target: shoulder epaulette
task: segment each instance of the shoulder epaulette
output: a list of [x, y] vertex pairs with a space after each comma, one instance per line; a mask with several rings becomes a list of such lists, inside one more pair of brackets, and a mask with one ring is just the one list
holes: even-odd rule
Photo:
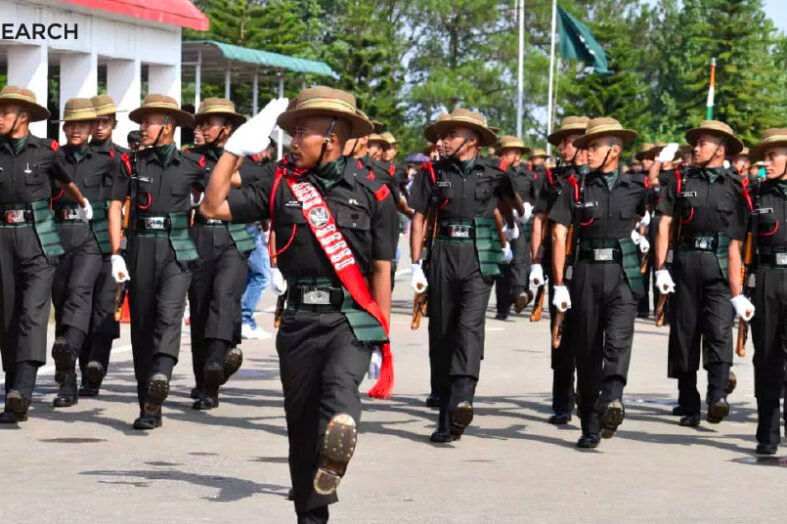
[[52, 140], [49, 147], [52, 151], [57, 152], [59, 149], [59, 144], [56, 140]]

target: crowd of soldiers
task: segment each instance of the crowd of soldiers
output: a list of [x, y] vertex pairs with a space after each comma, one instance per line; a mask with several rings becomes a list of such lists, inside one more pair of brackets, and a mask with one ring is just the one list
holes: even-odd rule
[[[685, 133], [687, 144], [647, 144], [635, 155], [636, 163], [624, 168], [624, 151], [639, 135], [611, 118], [566, 117], [548, 140], [560, 152], [557, 165], [548, 165], [547, 153], [489, 126], [482, 114], [459, 108], [440, 116], [424, 130], [430, 158], [412, 177], [394, 162], [398, 141], [359, 109], [352, 94], [322, 86], [304, 89], [294, 100], [276, 99], [248, 121], [228, 99], [206, 98], [193, 116], [166, 95], [151, 94], [128, 116], [141, 127], [127, 149], [112, 142], [118, 110], [109, 96], [69, 99], [64, 108], [64, 144], [31, 136], [28, 124], [50, 117], [30, 90], [7, 85], [0, 93], [0, 343], [5, 379], [5, 404], [0, 423], [15, 424], [26, 421], [39, 367], [45, 363], [50, 303], [55, 305], [55, 339], [51, 349], [59, 391], [53, 406], [63, 409], [99, 392], [119, 330], [116, 314], [127, 291], [139, 412], [133, 428], [150, 431], [162, 425], [162, 409], [178, 357], [186, 297], [189, 301], [195, 410], [219, 407], [219, 389], [242, 364], [240, 298], [244, 287], [248, 253], [256, 247], [244, 224], [265, 221], [270, 223], [271, 288], [278, 297], [276, 341], [288, 431], [292, 496], [299, 523], [324, 522], [355, 448], [361, 409], [358, 387], [366, 374], [379, 378], [370, 395], [388, 397], [394, 381], [389, 316], [402, 213], [411, 219], [411, 284], [414, 290], [413, 328], [427, 315], [431, 388], [426, 405], [439, 409], [432, 443], [456, 442], [472, 422], [474, 398], [484, 352], [484, 327], [492, 286], [497, 285], [497, 319], [504, 320], [533, 304], [531, 320], [539, 320], [546, 295], [550, 313], [553, 425], [568, 424], [575, 410], [581, 421], [580, 448], [596, 448], [602, 438], [612, 438], [625, 417], [624, 399], [636, 318], [650, 316], [649, 289], [652, 283], [657, 323], [670, 323], [668, 376], [677, 379], [680, 426], [699, 426], [702, 404], [696, 381], [701, 359], [708, 376], [706, 421], [718, 425], [729, 413], [734, 319], [740, 318], [739, 339], [750, 321], [753, 333], [758, 453], [774, 454], [780, 441], [780, 399], [785, 382], [787, 283], [787, 211], [787, 129], [771, 129], [748, 151], [726, 123], [709, 120]], [[287, 156], [270, 162], [262, 154], [276, 124], [293, 137]], [[194, 148], [179, 151], [174, 141], [176, 127], [196, 128]]]

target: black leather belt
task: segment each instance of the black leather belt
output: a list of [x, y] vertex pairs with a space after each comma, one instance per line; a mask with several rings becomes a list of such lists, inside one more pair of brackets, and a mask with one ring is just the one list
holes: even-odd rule
[[622, 251], [618, 248], [607, 247], [593, 248], [581, 247], [579, 251], [579, 259], [582, 261], [596, 263], [603, 263], [620, 262], [622, 259]]
[[780, 252], [776, 253], [760, 254], [759, 257], [759, 263], [762, 265], [766, 265], [772, 267], [787, 268], [787, 252]]
[[715, 252], [718, 246], [718, 237], [715, 235], [698, 235], [690, 237], [682, 238], [679, 246], [683, 249], [687, 249], [701, 251]]
[[195, 214], [194, 221], [199, 224], [216, 226], [217, 225], [222, 225], [226, 222], [216, 219], [209, 219], [199, 214]]
[[334, 287], [324, 287], [301, 285], [293, 285], [288, 288], [288, 300], [289, 304], [297, 309], [314, 309], [334, 311], [339, 311], [343, 305], [345, 297], [342, 289]]
[[469, 224], [441, 224], [439, 227], [439, 232], [441, 237], [456, 239], [471, 239], [475, 238], [475, 228]]
[[139, 231], [168, 231], [171, 226], [171, 221], [169, 217], [159, 216], [151, 216], [147, 217], [138, 217], [136, 220], [135, 229]]
[[17, 224], [33, 222], [34, 220], [34, 216], [32, 211], [27, 209], [7, 209], [2, 211], [2, 222], [6, 224]]

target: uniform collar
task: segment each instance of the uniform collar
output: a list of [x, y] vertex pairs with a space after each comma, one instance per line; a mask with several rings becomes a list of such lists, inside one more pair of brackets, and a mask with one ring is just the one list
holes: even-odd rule
[[91, 151], [88, 144], [81, 146], [72, 146], [67, 144], [62, 148], [66, 154], [66, 156], [73, 160], [78, 164], [90, 156], [92, 156]]
[[35, 141], [29, 140], [30, 136], [29, 134], [25, 136], [17, 138], [10, 138], [6, 136], [0, 137], [0, 143], [4, 147], [10, 150], [14, 156], [18, 156], [24, 149], [27, 145], [36, 146]]
[[95, 152], [109, 154], [109, 153], [113, 146], [112, 139], [102, 141], [98, 141], [92, 140], [89, 144], [90, 149]]

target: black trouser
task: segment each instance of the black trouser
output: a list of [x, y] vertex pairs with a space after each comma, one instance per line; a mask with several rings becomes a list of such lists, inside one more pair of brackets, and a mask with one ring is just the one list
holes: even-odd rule
[[512, 289], [511, 285], [512, 277], [512, 268], [510, 264], [500, 264], [500, 275], [495, 278], [494, 282], [496, 301], [496, 312], [500, 315], [508, 317], [512, 303]]
[[[31, 224], [11, 226], [0, 225], [0, 323], [2, 327], [0, 341], [3, 369], [6, 373], [5, 390], [16, 389], [17, 369], [22, 362], [33, 363], [34, 368], [45, 363], [47, 350], [47, 329], [50, 310], [52, 286], [56, 266], [44, 255], [36, 233]], [[30, 401], [35, 382], [34, 378], [19, 385], [21, 394]]]
[[[574, 380], [575, 362], [569, 341], [571, 337], [570, 329], [564, 329], [559, 348], [552, 348], [550, 339], [550, 361], [553, 372], [552, 391], [552, 412], [557, 413], [572, 413], [575, 403]], [[546, 299], [550, 316], [550, 335], [554, 325], [554, 321], [557, 311], [553, 304], [554, 290], [551, 263], [551, 252], [550, 245], [545, 243], [543, 260], [545, 261], [542, 266], [545, 276], [548, 280], [548, 295]], [[568, 324], [566, 319], [564, 326]], [[567, 316], [571, 314], [570, 309]]]
[[440, 412], [438, 429], [446, 431], [448, 427], [448, 414], [460, 402], [473, 400], [475, 386], [480, 372], [480, 363], [483, 358], [484, 342], [485, 315], [491, 292], [491, 280], [486, 280], [482, 275], [473, 242], [449, 243], [437, 239], [434, 244], [428, 279], [429, 347], [433, 389], [440, 397]]
[[577, 365], [577, 385], [583, 433], [596, 434], [600, 431], [599, 414], [602, 408], [611, 401], [622, 399], [623, 387], [627, 381], [637, 308], [637, 298], [630, 288], [620, 263], [595, 263], [580, 261], [575, 266], [570, 288], [572, 303], [571, 313], [567, 318], [567, 328], [571, 333], [570, 346]]
[[678, 379], [679, 403], [688, 414], [700, 414], [701, 402], [696, 375], [702, 355], [704, 369], [708, 371], [708, 383], [707, 402], [711, 404], [726, 396], [733, 350], [731, 332], [733, 314], [727, 277], [722, 272], [715, 254], [711, 252], [677, 250], [672, 268], [672, 275], [676, 285], [676, 291], [671, 298], [668, 373], [669, 377]]
[[[193, 371], [198, 389], [202, 389], [205, 365], [209, 363], [223, 363], [226, 350], [240, 342], [241, 316], [241, 299], [245, 285], [248, 268], [246, 259], [237, 249], [225, 225], [196, 225], [190, 230], [200, 258], [193, 264], [192, 280], [188, 291], [190, 312], [190, 322]], [[224, 343], [213, 343], [217, 340]]]
[[520, 236], [511, 242], [513, 257], [509, 264], [500, 264], [501, 274], [495, 278], [496, 308], [498, 314], [508, 315], [514, 299], [522, 293], [526, 293], [529, 288], [530, 246], [529, 240], [525, 234], [524, 227], [530, 227], [520, 224]]
[[336, 495], [320, 496], [313, 490], [313, 480], [319, 452], [328, 422], [338, 413], [348, 413], [358, 424], [361, 414], [361, 405], [358, 389], [368, 369], [372, 347], [357, 341], [344, 315], [340, 313], [324, 313], [296, 312], [287, 310], [284, 314], [276, 342], [279, 358], [289, 442], [289, 462], [293, 491], [293, 498], [296, 512], [302, 513], [337, 502]]
[[[787, 361], [787, 316], [787, 269], [759, 269], [755, 276], [756, 286], [752, 297], [756, 312], [751, 322], [754, 351], [753, 361], [754, 367], [755, 391], [758, 407], [758, 416], [757, 441], [764, 444], [780, 444], [780, 395], [784, 387], [785, 377], [785, 365]], [[783, 416], [787, 421], [787, 408]]]
[[[56, 336], [64, 336], [74, 352], [80, 352], [87, 339], [92, 313], [94, 289], [103, 264], [103, 257], [90, 226], [80, 221], [57, 222], [57, 229], [66, 252], [61, 259], [56, 269], [52, 292], [52, 300], [55, 308]], [[60, 388], [60, 395], [77, 395], [77, 380], [75, 371], [67, 376]]]
[[181, 329], [186, 297], [191, 279], [191, 273], [184, 264], [177, 262], [175, 252], [171, 246], [167, 233], [146, 233], [132, 235], [129, 239], [129, 269], [131, 277], [129, 284], [129, 305], [131, 320], [131, 339], [139, 403], [142, 408], [146, 397], [149, 378], [157, 371], [164, 371], [154, 366], [157, 355], [166, 355], [177, 361], [180, 347]]
[[79, 364], [82, 375], [82, 383], [86, 384], [84, 371], [90, 361], [95, 361], [101, 364], [105, 373], [107, 373], [113, 340], [119, 338], [120, 334], [119, 324], [114, 318], [114, 310], [117, 285], [112, 275], [111, 264], [111, 258], [105, 255], [98, 275], [95, 282], [93, 293], [92, 311], [88, 335], [81, 349], [79, 360]]

